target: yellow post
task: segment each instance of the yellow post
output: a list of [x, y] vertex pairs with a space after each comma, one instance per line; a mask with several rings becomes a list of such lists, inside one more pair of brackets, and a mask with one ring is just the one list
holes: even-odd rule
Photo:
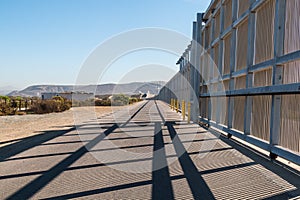
[[182, 116], [184, 122], [185, 119], [185, 102], [183, 99], [182, 104]]
[[175, 108], [175, 99], [173, 99], [172, 105], [172, 109], [174, 112]]
[[191, 107], [191, 103], [189, 101], [188, 104], [188, 117], [187, 122], [190, 123]]
[[173, 109], [171, 110], [175, 110], [175, 99], [173, 99], [173, 107], [172, 105]]
[[174, 112], [174, 107], [175, 99], [172, 99], [172, 109]]
[[173, 99], [173, 111], [175, 111], [176, 107], [176, 99]]
[[176, 100], [174, 98], [173, 101], [173, 111], [174, 111], [176, 106], [175, 105]]
[[179, 100], [177, 100], [176, 111], [178, 114], [179, 110]]

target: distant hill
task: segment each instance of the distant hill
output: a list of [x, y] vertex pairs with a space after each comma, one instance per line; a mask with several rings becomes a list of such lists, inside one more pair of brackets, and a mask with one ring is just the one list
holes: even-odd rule
[[5, 87], [0, 87], [0, 95], [7, 95], [7, 94], [12, 92], [13, 91], [17, 90], [18, 89], [12, 86], [3, 86]]
[[22, 90], [18, 91], [14, 91], [8, 94], [8, 96], [36, 96], [40, 97], [42, 92], [83, 92], [94, 93], [95, 95], [114, 94], [120, 93], [127, 94], [136, 94], [140, 92], [147, 93], [149, 90], [151, 94], [156, 94], [165, 82], [161, 81], [157, 82], [137, 82], [121, 84], [112, 84], [90, 85], [83, 85], [79, 86], [65, 85], [36, 85], [30, 86]]

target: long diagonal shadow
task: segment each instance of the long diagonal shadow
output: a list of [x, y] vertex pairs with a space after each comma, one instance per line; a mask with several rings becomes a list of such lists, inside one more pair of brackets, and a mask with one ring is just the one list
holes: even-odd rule
[[[39, 155], [27, 156], [18, 157], [14, 158], [9, 158], [5, 160], [5, 162], [9, 161], [18, 160], [23, 160], [37, 158], [49, 157], [54, 156], [65, 155], [69, 155], [73, 153], [74, 152], [64, 152], [62, 153], [55, 153]], [[146, 147], [153, 146], [152, 142], [151, 144], [146, 144], [126, 146], [122, 146], [109, 148], [93, 150], [90, 150], [90, 152], [102, 152], [120, 149], [132, 149], [142, 147]], [[234, 149], [232, 148], [223, 148], [221, 149], [215, 149], [204, 151], [191, 152], [189, 153], [190, 155], [193, 154], [204, 153], [223, 150], [230, 149]], [[182, 143], [198, 142], [212, 140], [217, 140], [214, 138], [207, 138], [209, 139], [189, 140], [182, 141]], [[131, 138], [112, 138], [112, 140], [119, 139], [117, 140], [125, 139], [123, 140], [129, 139], [133, 139]], [[76, 142], [66, 142], [66, 144], [73, 143], [78, 143]], [[146, 138], [153, 137], [151, 136], [147, 136]], [[103, 139], [103, 141], [106, 140], [111, 140], [109, 139]], [[134, 137], [134, 139], [138, 138], [139, 137]], [[139, 138], [144, 138], [143, 136], [142, 136]], [[2, 179], [2, 176], [1, 175], [0, 180]], [[164, 144], [169, 144], [167, 143], [166, 143]], [[171, 157], [169, 156], [168, 156], [166, 157]]]
[[286, 181], [296, 187], [293, 191], [287, 191], [277, 196], [273, 196], [266, 199], [286, 199], [288, 195], [289, 197], [290, 198], [300, 196], [300, 176], [299, 172], [295, 170], [281, 164], [275, 161], [270, 161], [269, 158], [254, 149], [252, 149], [243, 144], [228, 138], [221, 134], [217, 131], [206, 127], [202, 127], [205, 129], [209, 131], [219, 137], [220, 140], [231, 147], [252, 160], [254, 164], [258, 164], [262, 166], [266, 169], [272, 172], [277, 175], [282, 179]]
[[103, 188], [96, 189], [82, 192], [75, 193], [63, 195], [55, 197], [45, 198], [42, 200], [48, 200], [67, 199], [71, 199], [83, 197], [97, 194], [114, 191], [131, 188], [147, 185], [151, 184], [153, 182], [150, 180], [146, 180], [144, 181], [136, 182], [125, 184], [114, 186]]
[[[76, 161], [86, 153], [89, 151], [87, 150], [92, 148], [99, 143], [102, 139], [106, 137], [116, 129], [118, 128], [118, 126], [115, 122], [115, 124], [106, 130], [104, 132], [88, 143], [80, 148], [68, 157], [60, 162], [40, 176], [35, 179], [13, 194], [9, 197], [6, 199], [27, 199], [31, 197], [50, 182], [51, 181], [65, 170], [72, 164]], [[136, 116], [136, 114], [149, 102], [147, 102], [141, 106], [122, 126], [125, 126], [130, 120]]]
[[[152, 160], [152, 158], [140, 158], [138, 159], [137, 159], [122, 161], [111, 162], [103, 164], [104, 163], [97, 164], [93, 164], [80, 166], [70, 167], [65, 170], [68, 171], [69, 171], [81, 169], [87, 169], [94, 168], [106, 165], [117, 165], [126, 163], [139, 162], [145, 161]], [[16, 178], [35, 175], [40, 175], [46, 172], [47, 171], [36, 171], [34, 172], [28, 172], [28, 173], [5, 175], [0, 177], [0, 180], [8, 179], [12, 178]], [[208, 151], [198, 151], [189, 153], [189, 155], [193, 155], [195, 154], [212, 152], [228, 150], [234, 149], [230, 147], [227, 148], [215, 149]], [[219, 170], [224, 171], [222, 170], [230, 169], [230, 167], [226, 168], [220, 168], [212, 170], [202, 171], [201, 172], [202, 176], [204, 174], [215, 172]], [[56, 154], [53, 155], [68, 155], [74, 152], [69, 152], [68, 153]], [[178, 156], [176, 155], [169, 155], [165, 157], [168, 158], [173, 158]], [[241, 165], [236, 165], [234, 166], [235, 168], [239, 166]], [[97, 151], [98, 150], [93, 150], [89, 152]], [[244, 166], [248, 166], [249, 162], [247, 165]], [[252, 162], [251, 165], [253, 164]]]
[[[53, 197], [42, 199], [45, 200], [66, 199], [78, 198], [107, 192], [114, 191], [131, 188], [148, 185], [154, 182], [151, 180], [144, 180], [146, 181], [142, 181], [125, 184], [114, 186], [103, 188], [96, 189], [87, 191], [69, 194]], [[185, 176], [183, 175], [179, 175], [169, 178], [172, 180], [177, 180], [185, 178]], [[240, 168], [252, 165], [254, 163], [251, 163], [247, 164], [242, 164], [239, 166]], [[225, 170], [229, 170], [237, 167], [226, 167], [223, 169], [219, 169], [219, 171]], [[203, 172], [204, 174], [211, 173], [214, 173], [209, 170], [207, 172], [205, 171]], [[165, 199], [163, 197], [159, 198], [161, 199]], [[173, 199], [171, 198], [165, 198], [167, 199]], [[152, 195], [152, 199], [154, 199], [153, 197]], [[163, 196], [164, 194], [161, 195]]]
[[[81, 192], [63, 195], [54, 197], [46, 198], [44, 200], [64, 199], [68, 199], [84, 197], [97, 194], [113, 191], [114, 191], [131, 188], [148, 185], [152, 183], [154, 181], [150, 180], [144, 180], [146, 181], [142, 181], [125, 184], [119, 185], [103, 188], [97, 189]], [[225, 170], [229, 170], [235, 168], [235, 169], [238, 167], [242, 168], [244, 167], [253, 165], [253, 163], [248, 163], [250, 164], [242, 164], [238, 166], [234, 166], [222, 168], [217, 171], [220, 171]], [[185, 178], [185, 176], [183, 175], [176, 175], [178, 176], [173, 176], [169, 178], [172, 180], [177, 180]], [[208, 171], [204, 171], [203, 174], [212, 173], [216, 172], [214, 171], [216, 170], [210, 171], [212, 170], [206, 170]], [[171, 198], [166, 198], [169, 199], [173, 199]], [[165, 198], [161, 198], [159, 199], [163, 199]], [[152, 199], [154, 199], [153, 196]]]
[[166, 122], [166, 125], [170, 134], [172, 141], [174, 147], [185, 176], [188, 182], [190, 188], [192, 192], [194, 199], [215, 199], [210, 189], [207, 184], [199, 173], [195, 165], [191, 159], [177, 134], [172, 122]]
[[67, 133], [75, 130], [75, 127], [73, 127], [67, 130], [45, 131], [41, 134], [24, 138], [25, 139], [20, 139], [20, 141], [5, 146], [0, 148], [0, 162], [4, 161], [6, 159], [25, 151], [34, 147], [42, 144], [43, 143], [63, 135]]
[[157, 104], [157, 102], [155, 102], [159, 114], [163, 120], [164, 124], [167, 126], [175, 151], [177, 155], [185, 176], [188, 182], [190, 188], [192, 192], [194, 199], [215, 199], [214, 196], [211, 191], [207, 184], [204, 180], [194, 164], [186, 150], [177, 134], [176, 130], [173, 126], [174, 122], [170, 122], [165, 120]]
[[[86, 153], [89, 151], [87, 149], [84, 145], [68, 157], [37, 178], [31, 182], [9, 197], [8, 199], [27, 199], [31, 197], [37, 192], [50, 182], [52, 180], [60, 174], [68, 167], [76, 161]], [[111, 133], [118, 127], [117, 124], [115, 124], [112, 126], [103, 133], [98, 136], [90, 142], [88, 143], [88, 147], [91, 148], [98, 143], [105, 137], [109, 135]]]
[[152, 199], [174, 199], [174, 196], [169, 171], [164, 144], [162, 132], [161, 125], [160, 121], [155, 123], [154, 138], [153, 158], [152, 179], [153, 183], [152, 188]]

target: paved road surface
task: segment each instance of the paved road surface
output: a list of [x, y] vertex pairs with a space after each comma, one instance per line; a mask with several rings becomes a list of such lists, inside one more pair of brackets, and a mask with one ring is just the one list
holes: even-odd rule
[[300, 176], [266, 159], [254, 152], [224, 137], [214, 134], [195, 124], [188, 124], [180, 120], [180, 115], [170, 110], [165, 103], [158, 101], [149, 101], [137, 104], [126, 111], [107, 115], [97, 120], [81, 120], [77, 126], [78, 130], [74, 127], [64, 130], [49, 131], [0, 148], [0, 199], [71, 199], [75, 198], [90, 199], [286, 199], [300, 195]]

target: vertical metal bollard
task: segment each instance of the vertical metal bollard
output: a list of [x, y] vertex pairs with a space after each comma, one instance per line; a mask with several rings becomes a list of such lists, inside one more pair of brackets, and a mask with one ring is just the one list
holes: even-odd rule
[[170, 99], [170, 107], [172, 110], [172, 99]]
[[172, 109], [174, 112], [175, 108], [175, 99], [173, 99], [172, 104]]
[[178, 114], [179, 110], [179, 100], [177, 100], [176, 103], [177, 103], [176, 106], [176, 111]]
[[174, 99], [172, 99], [172, 102], [171, 109], [174, 110]]
[[182, 104], [182, 116], [184, 122], [185, 119], [185, 102], [183, 99]]
[[175, 99], [172, 99], [172, 109], [174, 112], [175, 103]]
[[174, 108], [175, 106], [174, 105], [175, 99], [172, 99], [172, 109], [174, 112]]
[[188, 102], [188, 117], [187, 122], [190, 123], [191, 115], [191, 104], [192, 103]]
[[173, 99], [173, 111], [177, 110], [176, 109], [176, 99]]

